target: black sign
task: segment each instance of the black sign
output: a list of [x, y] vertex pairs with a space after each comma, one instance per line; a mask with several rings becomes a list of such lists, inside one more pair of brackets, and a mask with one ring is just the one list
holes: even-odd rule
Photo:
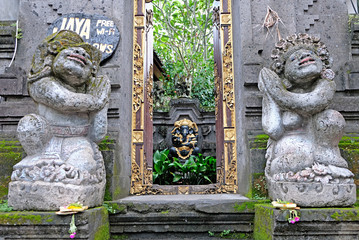
[[66, 14], [54, 21], [51, 25], [48, 30], [48, 35], [57, 32], [61, 30], [70, 30], [75, 32], [81, 36], [84, 41], [94, 46], [99, 49], [102, 53], [102, 61], [112, 55], [116, 48], [118, 44], [120, 37], [119, 31], [112, 20], [111, 20], [105, 16], [99, 15], [89, 15], [81, 13], [72, 13], [70, 14]]

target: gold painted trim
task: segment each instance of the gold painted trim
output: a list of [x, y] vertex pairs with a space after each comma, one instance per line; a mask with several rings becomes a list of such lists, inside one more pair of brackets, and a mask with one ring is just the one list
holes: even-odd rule
[[151, 121], [153, 121], [153, 64], [151, 64], [150, 67], [149, 74], [147, 78], [147, 82], [146, 91], [147, 99], [149, 106], [149, 112]]
[[145, 16], [135, 16], [135, 21], [134, 21], [136, 29], [137, 28], [144, 28], [145, 24]]
[[232, 21], [231, 16], [231, 14], [227, 14], [229, 13], [225, 14], [221, 14], [221, 16], [220, 21], [221, 25], [231, 25]]
[[[152, 174], [152, 168], [148, 167], [144, 154], [143, 146], [144, 106], [144, 98], [152, 99], [148, 92], [152, 89], [151, 79], [148, 79], [148, 85], [144, 87], [144, 63], [142, 54], [145, 52], [137, 42], [137, 40], [145, 47], [145, 34], [143, 34], [145, 23], [145, 16], [136, 16], [137, 10], [137, 0], [135, 0], [134, 9], [134, 17], [133, 24], [134, 28], [133, 35], [134, 42], [133, 49], [133, 83], [132, 104], [133, 108], [132, 113], [132, 135], [131, 142], [132, 146], [131, 163], [131, 186], [130, 193], [135, 195], [154, 194], [204, 194], [235, 193], [238, 191], [237, 168], [236, 138], [235, 113], [235, 86], [233, 66], [232, 29], [232, 7], [231, 0], [228, 0], [228, 12], [223, 13], [223, 0], [220, 1], [220, 20], [221, 26], [220, 33], [221, 37], [222, 61], [222, 75], [223, 81], [222, 85], [223, 89], [219, 89], [220, 84], [216, 82], [216, 89], [223, 91], [223, 99], [218, 99], [219, 91], [217, 96], [218, 104], [223, 104], [224, 127], [230, 127], [224, 129], [224, 152], [221, 167], [217, 168], [217, 184], [213, 184], [204, 186], [163, 186], [153, 185]], [[231, 126], [226, 126], [227, 109], [229, 109], [231, 117]], [[224, 43], [224, 29], [228, 27], [228, 41]], [[217, 66], [215, 66], [215, 71], [216, 81], [220, 81]], [[137, 33], [138, 29], [142, 30], [141, 39], [137, 39]], [[141, 122], [140, 125], [141, 129], [136, 129], [136, 122], [139, 118]], [[145, 9], [145, 0], [142, 0], [142, 5]], [[141, 162], [138, 165], [136, 159]], [[148, 102], [152, 105], [152, 101]], [[215, 110], [218, 111], [218, 106]], [[142, 156], [135, 156], [139, 154]]]
[[143, 79], [143, 65], [144, 63], [140, 45], [136, 42], [135, 44], [133, 53], [134, 57], [134, 62], [133, 71], [134, 75], [133, 84], [133, 110], [135, 113], [142, 107], [144, 98], [143, 95], [143, 84], [144, 86]]
[[236, 133], [234, 128], [230, 128], [232, 129], [224, 129], [224, 140], [227, 141], [235, 141], [236, 139]]
[[144, 142], [143, 135], [143, 131], [133, 131], [133, 143], [142, 143]]

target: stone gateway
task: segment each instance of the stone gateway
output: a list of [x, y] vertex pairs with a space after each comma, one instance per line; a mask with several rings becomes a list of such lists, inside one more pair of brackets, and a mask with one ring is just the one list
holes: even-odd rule
[[30, 114], [23, 117], [20, 121], [17, 129], [19, 139], [28, 156], [14, 166], [9, 187], [9, 203], [15, 210], [56, 210], [60, 207], [74, 202], [79, 202], [90, 207], [102, 205], [105, 188], [105, 171], [103, 158], [96, 143], [103, 139], [107, 131], [107, 113], [110, 90], [110, 81], [104, 76], [96, 76], [101, 58], [101, 52], [95, 47], [85, 43], [79, 35], [72, 31], [62, 30], [46, 38], [38, 47], [33, 58], [31, 71], [28, 76], [28, 90], [30, 95], [37, 104], [38, 114]]
[[340, 155], [338, 144], [343, 134], [345, 123], [343, 116], [335, 110], [327, 109], [334, 96], [335, 90], [334, 73], [331, 69], [331, 61], [327, 48], [318, 38], [304, 34], [290, 36], [278, 42], [270, 57], [274, 60], [271, 69], [263, 68], [259, 75], [259, 88], [263, 95], [263, 114], [262, 121], [263, 129], [270, 137], [268, 144], [266, 156], [267, 161], [265, 173], [267, 179], [270, 197], [274, 200], [278, 199], [297, 203], [300, 206], [313, 207], [336, 206], [350, 206], [356, 202], [356, 189], [353, 179], [354, 174], [349, 170], [347, 162]]

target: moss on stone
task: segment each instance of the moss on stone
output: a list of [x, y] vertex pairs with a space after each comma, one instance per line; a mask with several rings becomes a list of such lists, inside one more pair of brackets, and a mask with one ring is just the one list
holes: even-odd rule
[[255, 199], [264, 199], [268, 198], [267, 183], [266, 184], [265, 174], [263, 173], [254, 173], [252, 179], [252, 198]]
[[110, 239], [110, 229], [109, 218], [107, 210], [103, 207], [101, 207], [101, 211], [102, 219], [101, 223], [98, 227], [94, 235], [94, 240], [106, 240]]
[[254, 212], [255, 210], [255, 206], [259, 204], [262, 204], [270, 202], [270, 200], [268, 199], [266, 200], [251, 201], [239, 203], [235, 203], [234, 208], [236, 212]]
[[115, 198], [116, 200], [118, 197], [121, 193], [121, 187], [119, 186], [117, 186], [114, 192], [114, 195], [113, 195]]
[[255, 240], [270, 240], [272, 239], [272, 235], [273, 229], [272, 231], [273, 223], [273, 213], [274, 207], [270, 204], [258, 204], [256, 205], [255, 206], [255, 212], [254, 229], [253, 236]]
[[109, 188], [110, 188], [108, 181], [106, 183], [104, 198], [104, 201], [110, 201], [112, 200], [112, 196]]
[[98, 144], [100, 152], [101, 151], [107, 151], [113, 149], [110, 147], [114, 144], [114, 140], [113, 139], [109, 139], [109, 136], [107, 136]]
[[350, 208], [339, 210], [335, 210], [337, 211], [330, 216], [330, 217], [335, 220], [338, 221], [359, 221], [359, 208], [357, 207], [355, 208]]
[[50, 215], [42, 215], [31, 212], [12, 212], [8, 213], [0, 213], [0, 224], [9, 225], [14, 225], [31, 224], [35, 224], [33, 225], [39, 224], [45, 221], [46, 222], [52, 222], [53, 220], [53, 216], [49, 214]]
[[129, 239], [129, 236], [125, 234], [121, 234], [119, 235], [111, 235], [111, 239], [115, 239], [118, 240], [116, 239], [120, 240], [124, 240]]
[[262, 134], [260, 135], [256, 135], [254, 138], [254, 140], [250, 141], [250, 148], [253, 149], [265, 149], [267, 148], [267, 144], [269, 137], [268, 135]]
[[5, 141], [7, 140], [4, 140], [0, 141], [0, 199], [4, 198], [8, 193], [8, 185], [10, 181], [10, 177], [12, 173], [12, 169], [14, 165], [18, 163], [22, 159], [24, 152], [23, 148], [20, 146], [20, 142], [18, 141], [11, 141], [13, 140]]

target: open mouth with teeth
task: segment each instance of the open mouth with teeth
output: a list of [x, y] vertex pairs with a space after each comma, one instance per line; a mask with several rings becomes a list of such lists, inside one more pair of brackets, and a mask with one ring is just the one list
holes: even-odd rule
[[310, 57], [305, 57], [307, 58], [302, 59], [299, 64], [299, 66], [304, 66], [308, 65], [316, 63], [315, 62], [315, 61], [314, 59]]
[[85, 66], [87, 63], [85, 57], [81, 55], [75, 54], [70, 54], [67, 58], [75, 61], [80, 63], [81, 65]]

